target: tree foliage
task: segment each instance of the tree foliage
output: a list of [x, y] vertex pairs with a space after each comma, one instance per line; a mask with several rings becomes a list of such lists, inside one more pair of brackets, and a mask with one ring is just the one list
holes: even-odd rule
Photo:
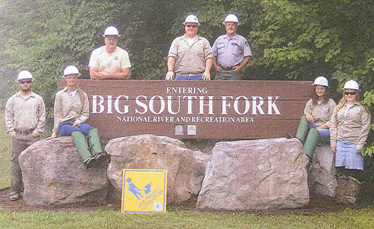
[[[146, 0], [132, 1], [106, 0], [102, 1], [72, 0], [53, 1], [49, 0], [24, 1], [20, 0], [1, 0], [0, 31], [3, 36], [0, 42], [6, 43], [6, 50], [0, 49], [1, 67], [0, 73], [5, 69], [18, 71], [22, 69], [29, 69], [37, 79], [35, 88], [46, 100], [47, 106], [51, 107], [57, 78], [61, 75], [62, 67], [69, 63], [75, 64], [88, 77], [88, 59], [93, 48], [103, 44], [101, 33], [105, 25], [112, 23], [119, 25], [122, 35], [118, 45], [129, 52], [132, 65], [132, 79], [163, 79], [166, 72], [166, 58], [171, 42], [175, 37], [184, 33], [182, 23], [186, 13], [193, 12], [198, 14], [201, 25], [198, 32], [213, 43], [216, 37], [224, 33], [222, 22], [226, 13], [237, 12], [241, 23], [238, 32], [249, 39], [254, 56], [245, 70], [246, 79], [311, 80], [320, 75], [328, 76], [332, 85], [334, 98], [339, 100], [341, 92], [339, 88], [349, 79], [359, 80], [363, 93], [363, 102], [371, 113], [374, 109], [374, 88], [373, 84], [374, 52], [372, 39], [374, 35], [374, 2], [370, 0], [307, 0], [303, 1], [291, 0], [208, 0], [198, 1]], [[365, 153], [370, 155], [374, 153], [372, 136]]]

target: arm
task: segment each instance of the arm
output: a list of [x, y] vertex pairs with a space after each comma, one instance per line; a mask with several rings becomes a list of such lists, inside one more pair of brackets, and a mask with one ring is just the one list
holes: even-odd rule
[[8, 100], [5, 109], [5, 117], [6, 133], [8, 133], [11, 137], [15, 137], [16, 135], [13, 124], [13, 107], [12, 98]]
[[54, 127], [52, 131], [52, 134], [50, 138], [56, 138], [57, 136], [58, 129], [60, 122], [61, 119], [63, 114], [62, 113], [62, 109], [60, 101], [60, 97], [59, 94], [56, 94], [54, 106]]
[[41, 97], [40, 99], [38, 109], [38, 115], [37, 113], [38, 121], [37, 125], [33, 133], [34, 136], [38, 136], [44, 132], [44, 127], [46, 115], [45, 108], [44, 100]]
[[99, 72], [99, 69], [94, 67], [90, 67], [90, 78], [94, 80], [113, 79], [128, 79], [131, 74], [130, 68], [124, 68], [121, 72], [117, 73], [113, 73]]
[[334, 100], [330, 98], [329, 102], [330, 110], [330, 118], [325, 124], [327, 128], [325, 129], [329, 129], [330, 127], [330, 120], [334, 110], [335, 110], [336, 106], [337, 106]]
[[239, 71], [243, 69], [247, 64], [249, 61], [251, 57], [252, 56], [246, 56], [248, 57], [244, 57], [244, 58], [240, 65], [234, 67], [234, 71], [238, 72]]
[[166, 75], [165, 80], [173, 80], [175, 76], [174, 69], [175, 61], [175, 57], [171, 56], [169, 56], [167, 62], [168, 71]]
[[330, 142], [331, 148], [334, 153], [336, 152], [337, 136], [337, 112], [338, 114], [337, 108], [335, 108], [333, 113], [330, 119]]
[[89, 104], [88, 97], [86, 93], [84, 93], [84, 98], [82, 106], [82, 111], [79, 117], [75, 120], [74, 125], [78, 126], [82, 123], [86, 121], [89, 117]]
[[205, 72], [203, 74], [203, 79], [206, 80], [210, 80], [211, 78], [211, 76], [210, 71], [213, 64], [213, 58], [209, 58], [207, 59], [206, 60], [206, 65]]
[[218, 65], [217, 60], [216, 58], [215, 58], [213, 58], [213, 64], [216, 71], [220, 71], [223, 69]]
[[366, 143], [366, 140], [368, 136], [370, 129], [371, 122], [370, 124], [371, 119], [371, 115], [367, 112], [366, 111], [364, 107], [362, 107], [361, 122], [362, 126], [358, 141], [357, 146], [357, 152], [361, 152], [364, 147]]
[[304, 109], [304, 113], [308, 122], [314, 122], [314, 117], [312, 115], [313, 107], [312, 103], [312, 99], [308, 100], [308, 101]]

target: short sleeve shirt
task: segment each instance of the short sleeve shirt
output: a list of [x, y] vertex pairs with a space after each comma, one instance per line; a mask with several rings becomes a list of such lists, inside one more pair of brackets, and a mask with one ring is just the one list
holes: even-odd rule
[[108, 54], [106, 51], [105, 46], [96, 49], [92, 52], [89, 63], [89, 67], [93, 67], [99, 69], [99, 72], [113, 73], [117, 73], [122, 72], [122, 70], [126, 68], [130, 68], [131, 66], [128, 54], [126, 51], [119, 47], [116, 47], [116, 49], [112, 54]]
[[173, 41], [169, 51], [168, 57], [175, 57], [175, 63], [174, 70], [176, 75], [181, 74], [194, 74], [198, 75], [204, 72], [206, 67], [206, 59], [213, 58], [212, 51], [211, 47], [207, 39], [199, 36], [195, 40], [190, 46], [188, 40], [185, 36], [180, 36]]
[[244, 57], [253, 56], [247, 39], [240, 35], [236, 34], [235, 33], [234, 37], [230, 38], [226, 35], [222, 35], [218, 37], [214, 43], [212, 48], [214, 57], [216, 57], [218, 65], [225, 68], [230, 68], [239, 65], [243, 61]]

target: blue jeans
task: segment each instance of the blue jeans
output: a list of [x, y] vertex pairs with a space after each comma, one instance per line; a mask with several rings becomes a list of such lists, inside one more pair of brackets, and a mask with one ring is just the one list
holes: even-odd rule
[[[330, 134], [329, 129], [316, 129], [319, 133], [320, 134], [320, 138], [321, 142], [329, 143], [330, 141]], [[317, 126], [316, 124], [312, 123], [310, 123], [309, 128], [316, 128]]]
[[71, 136], [72, 133], [76, 131], [78, 131], [82, 133], [87, 137], [89, 136], [89, 133], [93, 128], [89, 125], [85, 123], [81, 123], [80, 126], [73, 126], [73, 124], [69, 122], [64, 122], [66, 123], [63, 123], [59, 126], [58, 131], [61, 137], [62, 136]]
[[203, 80], [202, 77], [202, 75], [186, 76], [179, 76], [177, 75], [175, 80]]

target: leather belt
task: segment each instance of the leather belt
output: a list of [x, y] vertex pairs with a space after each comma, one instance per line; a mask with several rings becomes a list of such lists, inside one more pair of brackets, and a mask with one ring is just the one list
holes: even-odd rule
[[23, 131], [19, 130], [15, 130], [16, 134], [21, 135], [27, 135], [33, 133], [34, 129], [29, 129], [31, 130], [21, 130]]
[[180, 73], [182, 74], [176, 73], [177, 76], [182, 76], [186, 77], [195, 76], [201, 75], [204, 73], [190, 73], [184, 74]]
[[234, 70], [233, 67], [224, 67], [220, 66], [222, 70], [231, 71], [229, 70]]

